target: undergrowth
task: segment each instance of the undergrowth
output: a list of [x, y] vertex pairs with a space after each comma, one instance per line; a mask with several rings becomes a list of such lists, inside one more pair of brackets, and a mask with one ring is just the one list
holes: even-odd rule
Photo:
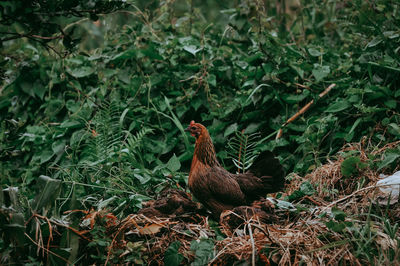
[[[369, 147], [377, 147], [363, 159], [359, 153], [346, 151], [342, 172], [350, 193], [367, 185], [370, 179], [354, 180], [368, 169], [377, 173], [391, 173], [398, 168], [400, 149], [398, 143], [379, 153], [379, 149], [400, 140], [399, 98], [400, 94], [400, 5], [394, 1], [307, 1], [300, 1], [290, 12], [273, 1], [243, 1], [228, 3], [214, 3], [190, 1], [147, 1], [107, 4], [97, 1], [99, 14], [69, 11], [76, 4], [68, 1], [58, 7], [46, 6], [47, 1], [38, 1], [36, 8], [43, 8], [41, 20], [50, 22], [38, 33], [55, 37], [48, 39], [32, 39], [35, 28], [41, 23], [32, 24], [24, 36], [19, 36], [27, 24], [10, 23], [10, 17], [0, 17], [0, 31], [14, 31], [1, 39], [0, 66], [0, 171], [2, 192], [0, 196], [0, 245], [1, 263], [101, 263], [107, 261], [107, 249], [113, 240], [106, 230], [108, 222], [120, 220], [142, 208], [142, 203], [154, 197], [167, 188], [185, 189], [194, 141], [183, 130], [192, 119], [207, 126], [213, 139], [220, 161], [233, 172], [246, 170], [258, 152], [270, 150], [276, 154], [287, 172], [303, 176], [332, 160], [347, 143], [368, 141]], [[342, 218], [333, 217], [328, 229], [339, 234], [351, 244], [351, 252], [360, 262], [374, 264], [398, 260], [398, 250], [380, 254], [372, 220], [398, 244], [398, 225], [384, 213], [374, 213], [371, 208], [359, 222], [347, 223]], [[128, 250], [130, 255], [125, 262], [141, 263], [148, 260], [143, 249], [147, 245], [140, 240], [115, 250], [111, 263], [121, 263], [117, 257]], [[318, 180], [303, 186], [289, 200], [324, 192], [322, 199], [335, 199], [342, 187], [317, 187]], [[201, 251], [215, 246], [212, 240], [192, 244], [199, 263], [210, 260], [212, 255]], [[95, 213], [85, 221], [97, 221], [88, 236], [71, 233], [71, 229], [91, 228], [81, 224], [82, 217]], [[0, 4], [3, 13], [7, 15], [30, 11], [17, 8], [19, 4], [6, 1]], [[56, 19], [43, 12], [54, 7], [56, 17], [62, 7], [67, 11]], [[177, 253], [179, 243], [169, 248], [173, 259], [183, 260]], [[308, 104], [308, 109], [293, 121], [287, 121]], [[241, 150], [243, 138], [249, 138], [248, 151]], [[321, 98], [321, 93], [332, 84], [337, 85]], [[52, 33], [52, 29], [62, 29], [62, 33]], [[102, 14], [122, 8], [114, 13]]]

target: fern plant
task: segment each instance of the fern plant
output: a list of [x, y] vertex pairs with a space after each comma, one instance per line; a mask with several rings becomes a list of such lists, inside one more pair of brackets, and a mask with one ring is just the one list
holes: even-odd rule
[[126, 152], [127, 152], [130, 163], [137, 168], [141, 168], [144, 166], [144, 162], [142, 154], [142, 146], [143, 140], [145, 136], [151, 133], [153, 133], [153, 129], [144, 127], [146, 128], [143, 128], [134, 135], [128, 132], [130, 134], [129, 135], [126, 140], [126, 145], [125, 143], [126, 149], [122, 150]]
[[259, 133], [255, 133], [247, 135], [242, 131], [236, 131], [235, 136], [231, 138], [228, 142], [228, 155], [232, 160], [234, 164], [237, 168], [237, 173], [244, 173], [251, 166], [258, 154], [257, 147], [258, 141], [260, 137]]
[[120, 109], [116, 101], [112, 101], [103, 103], [92, 120], [91, 125], [91, 129], [92, 137], [87, 146], [84, 152], [87, 156], [91, 162], [96, 162], [98, 163], [103, 162], [112, 157], [121, 148], [122, 142], [123, 131], [119, 120], [121, 114]]

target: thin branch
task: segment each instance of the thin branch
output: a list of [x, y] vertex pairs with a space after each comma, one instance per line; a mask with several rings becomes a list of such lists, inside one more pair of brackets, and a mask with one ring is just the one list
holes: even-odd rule
[[34, 34], [23, 34], [11, 32], [0, 32], [0, 34], [10, 35], [14, 35], [12, 37], [8, 37], [6, 38], [0, 39], [0, 42], [2, 42], [20, 38], [31, 38], [29, 39], [35, 38], [45, 40], [49, 40], [60, 39], [64, 38], [64, 35], [52, 36], [42, 36]]
[[359, 193], [369, 190], [381, 187], [385, 187], [389, 186], [400, 185], [400, 183], [395, 183], [391, 184], [387, 184], [377, 185], [373, 185], [363, 188], [360, 189], [356, 191], [351, 194], [344, 197], [333, 202], [326, 206], [326, 208], [329, 208], [337, 204], [338, 203], [343, 201], [354, 196]]
[[33, 240], [27, 233], [24, 233], [26, 237], [30, 240], [36, 245], [40, 248], [47, 251], [49, 253], [61, 259], [67, 263], [67, 264], [71, 264], [71, 262], [70, 262], [66, 259], [46, 248], [41, 245]]
[[49, 50], [49, 49], [56, 53], [59, 57], [64, 58], [64, 56], [62, 56], [61, 52], [58, 51], [53, 47], [49, 45], [45, 42], [42, 40], [49, 40], [60, 39], [64, 38], [64, 35], [55, 36], [51, 37], [27, 34], [23, 34], [8, 32], [0, 32], [0, 34], [6, 34], [13, 35], [15, 36], [8, 37], [1, 39], [0, 38], [0, 43], [3, 42], [16, 39], [23, 38], [28, 38], [28, 39], [39, 43], [44, 47]]
[[53, 51], [55, 53], [61, 58], [63, 58], [66, 56], [62, 56], [60, 52], [58, 51], [53, 47], [49, 45], [43, 41], [37, 39], [31, 36], [24, 36], [31, 40], [39, 43], [47, 49], [49, 49]]
[[[301, 109], [295, 114], [286, 121], [281, 127], [277, 134], [276, 139], [278, 139], [282, 136], [283, 132], [283, 127], [284, 127], [295, 120], [301, 115], [305, 113], [312, 105], [314, 103], [314, 99], [308, 103]], [[329, 86], [322, 92], [319, 94], [319, 98], [321, 98], [325, 96], [332, 88], [336, 86], [334, 83]]]
[[[71, 227], [71, 226], [56, 222], [57, 221], [51, 220], [45, 216], [40, 215], [35, 213], [36, 214], [33, 214], [31, 218], [34, 217], [46, 220], [49, 225], [49, 229], [51, 227], [50, 223], [52, 223], [59, 226], [66, 228], [70, 230], [79, 236], [86, 240], [90, 242], [91, 240], [87, 237], [83, 235], [88, 232], [86, 231], [80, 231], [76, 229]], [[28, 222], [24, 223], [27, 224]]]
[[252, 231], [251, 224], [251, 223], [246, 224], [248, 225], [248, 229], [251, 242], [252, 250], [252, 266], [255, 266], [255, 245]]
[[60, 39], [64, 38], [64, 35], [54, 36], [50, 37], [44, 36], [35, 35], [31, 35], [32, 37], [45, 40], [49, 40]]

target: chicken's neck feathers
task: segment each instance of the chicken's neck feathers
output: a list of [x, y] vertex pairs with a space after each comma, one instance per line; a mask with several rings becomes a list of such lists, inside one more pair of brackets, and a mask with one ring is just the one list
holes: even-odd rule
[[216, 157], [215, 149], [211, 139], [207, 131], [206, 133], [201, 134], [196, 141], [194, 154], [197, 159], [202, 163], [205, 165], [212, 167], [216, 166], [220, 166], [220, 165]]

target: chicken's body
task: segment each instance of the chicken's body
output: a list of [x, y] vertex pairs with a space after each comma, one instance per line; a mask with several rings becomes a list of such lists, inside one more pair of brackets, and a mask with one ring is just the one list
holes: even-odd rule
[[216, 157], [214, 146], [207, 130], [202, 124], [192, 122], [187, 129], [196, 139], [195, 149], [188, 180], [189, 189], [200, 202], [213, 213], [214, 217], [218, 219], [222, 211], [231, 209], [237, 206], [246, 205], [270, 192], [275, 192], [283, 188], [284, 182], [284, 177], [282, 168], [278, 160], [273, 157], [272, 153], [268, 152], [261, 153], [249, 171], [243, 174], [233, 174], [224, 169], [219, 163]]

